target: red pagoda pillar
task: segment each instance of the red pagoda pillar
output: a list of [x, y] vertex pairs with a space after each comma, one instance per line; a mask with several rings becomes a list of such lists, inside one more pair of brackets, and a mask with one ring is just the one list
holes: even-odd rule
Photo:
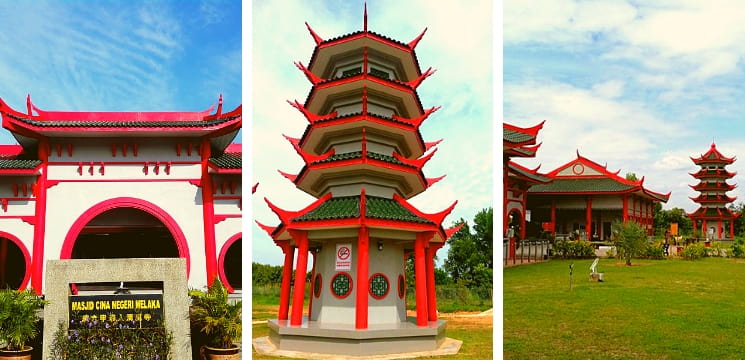
[[[367, 286], [363, 285], [367, 283], [369, 268], [369, 229], [364, 225], [359, 228], [358, 235], [357, 258], [357, 276], [356, 297], [355, 320], [355, 329], [367, 329], [368, 325], [368, 295]], [[364, 197], [364, 188], [363, 190], [363, 199]]]
[[289, 241], [283, 241], [280, 246], [285, 256], [284, 260], [280, 296], [280, 302], [278, 320], [287, 320], [288, 318], [290, 295], [290, 289], [292, 270], [294, 259], [294, 247], [290, 246]]
[[428, 293], [427, 291], [428, 319], [430, 321], [437, 321], [436, 289], [435, 285], [434, 264], [434, 257], [436, 256], [436, 252], [445, 244], [441, 243], [437, 244], [431, 242], [427, 248], [426, 260], [427, 274], [427, 285]]
[[586, 209], [586, 233], [587, 239], [588, 241], [592, 239], [592, 199], [589, 195], [587, 198]]
[[551, 215], [552, 231], [552, 235], [555, 236], [556, 234], [556, 205], [555, 200], [552, 200], [551, 205]]
[[416, 299], [416, 321], [418, 326], [427, 326], [428, 320], [427, 289], [426, 275], [425, 250], [426, 244], [429, 239], [428, 234], [422, 233], [417, 233], [415, 243], [415, 276], [417, 280], [415, 285]]
[[623, 196], [622, 215], [622, 220], [624, 223], [627, 222], [628, 218], [628, 198], [627, 196]]
[[295, 272], [295, 278], [293, 292], [292, 310], [291, 314], [290, 323], [291, 326], [300, 326], [302, 321], [304, 302], [305, 286], [307, 269], [308, 251], [308, 237], [306, 231], [289, 230], [298, 248], [298, 257]]

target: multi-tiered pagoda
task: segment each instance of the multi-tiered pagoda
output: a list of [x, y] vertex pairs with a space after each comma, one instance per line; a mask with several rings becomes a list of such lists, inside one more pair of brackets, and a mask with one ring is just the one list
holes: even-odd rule
[[[455, 205], [435, 214], [425, 214], [407, 201], [443, 178], [427, 178], [421, 169], [435, 153], [434, 147], [438, 142], [424, 142], [418, 127], [439, 107], [423, 108], [416, 89], [434, 70], [421, 71], [414, 49], [424, 33], [408, 43], [403, 43], [367, 30], [366, 13], [364, 29], [325, 41], [308, 26], [316, 46], [308, 65], [295, 63], [313, 85], [305, 102], [290, 101], [307, 119], [308, 126], [300, 138], [286, 137], [305, 163], [297, 175], [281, 173], [298, 188], [319, 199], [302, 210], [286, 211], [266, 200], [282, 222], [274, 228], [260, 224], [285, 254], [278, 319], [269, 321], [271, 342], [279, 349], [352, 355], [381, 354], [435, 349], [443, 343], [445, 323], [437, 318], [434, 275], [434, 255], [457, 229], [443, 229], [442, 222]], [[406, 317], [405, 261], [412, 255], [415, 260], [416, 319]], [[313, 271], [308, 313], [303, 308], [307, 270]], [[292, 265], [296, 260], [295, 277], [291, 301]]]
[[[736, 159], [735, 157], [726, 157], [717, 150], [713, 142], [708, 152], [697, 158], [690, 158], [694, 163], [701, 167], [699, 171], [690, 175], [699, 180], [698, 184], [691, 186], [694, 190], [700, 192], [699, 196], [690, 199], [701, 205], [696, 211], [687, 215], [692, 219], [694, 231], [700, 229], [706, 237], [711, 239], [734, 238], [734, 220], [742, 214], [736, 213], [727, 208], [726, 205], [734, 201], [736, 197], [730, 197], [725, 193], [735, 188], [735, 184], [728, 184], [726, 180], [734, 177], [737, 173], [727, 171], [725, 167], [733, 163]], [[726, 228], [730, 229], [727, 237], [723, 234]]]

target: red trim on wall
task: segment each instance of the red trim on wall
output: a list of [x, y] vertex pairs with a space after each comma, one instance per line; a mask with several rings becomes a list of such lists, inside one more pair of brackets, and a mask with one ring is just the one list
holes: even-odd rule
[[31, 257], [27, 249], [21, 240], [12, 234], [0, 230], [0, 237], [7, 239], [13, 242], [21, 251], [24, 257], [25, 265], [25, 274], [23, 279], [19, 287], [19, 290], [25, 289], [28, 284], [31, 277], [33, 271]]
[[218, 261], [218, 265], [219, 275], [221, 281], [229, 293], [234, 293], [234, 289], [229, 283], [227, 277], [225, 273], [225, 267], [224, 260], [225, 262], [225, 257], [230, 247], [237, 241], [242, 239], [242, 231], [230, 237], [223, 245], [219, 255]]
[[[111, 165], [142, 165], [146, 162], [142, 161], [106, 161], [106, 164]], [[50, 161], [46, 164], [53, 165], [73, 165], [77, 166], [80, 162], [62, 161]], [[195, 165], [202, 163], [199, 161], [171, 161], [170, 163], [173, 165]]]
[[133, 208], [147, 212], [163, 223], [169, 231], [174, 239], [179, 253], [179, 257], [186, 259], [187, 271], [187, 278], [190, 273], [190, 253], [187, 241], [183, 232], [177, 222], [165, 211], [156, 205], [147, 201], [140, 199], [128, 197], [120, 197], [106, 200], [94, 205], [82, 213], [72, 225], [65, 238], [60, 255], [60, 259], [71, 259], [72, 251], [77, 238], [87, 224], [97, 216], [109, 210], [120, 208]]

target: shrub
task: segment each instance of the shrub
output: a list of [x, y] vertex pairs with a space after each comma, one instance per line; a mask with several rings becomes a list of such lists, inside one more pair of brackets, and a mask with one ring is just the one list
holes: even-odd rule
[[656, 245], [649, 245], [646, 250], [646, 258], [655, 260], [659, 260], [664, 259], [664, 250], [660, 245], [654, 244]]
[[554, 252], [559, 256], [566, 259], [573, 258], [577, 258], [590, 257], [594, 256], [595, 252], [595, 248], [590, 242], [582, 240], [574, 240], [570, 241], [565, 240], [561, 241], [557, 241], [554, 247]]
[[682, 253], [684, 258], [688, 260], [696, 260], [706, 256], [707, 254], [707, 248], [703, 244], [699, 243], [694, 243], [685, 247]]
[[234, 347], [233, 343], [241, 338], [242, 327], [241, 322], [241, 317], [242, 305], [241, 301], [231, 302], [228, 299], [228, 292], [219, 280], [215, 279], [205, 292], [197, 290], [190, 290], [189, 294], [193, 301], [190, 311], [190, 318], [192, 325], [207, 336], [208, 346], [216, 348], [228, 349]]
[[0, 338], [8, 350], [15, 351], [22, 350], [27, 348], [26, 344], [37, 335], [38, 330], [37, 324], [40, 319], [37, 315], [37, 310], [43, 307], [47, 302], [39, 298], [33, 290], [29, 289], [18, 291], [10, 289], [0, 290]]
[[612, 226], [612, 237], [618, 252], [619, 257], [625, 259], [626, 265], [631, 266], [631, 258], [645, 255], [648, 248], [646, 230], [641, 225], [634, 221], [621, 222], [615, 221]]
[[730, 255], [733, 257], [743, 257], [744, 254], [745, 256], [745, 238], [742, 238], [738, 237], [733, 244], [731, 249], [730, 250]]
[[606, 257], [609, 259], [614, 259], [616, 255], [615, 250], [616, 249], [612, 247], [608, 249], [606, 253]]
[[[155, 327], [145, 328], [139, 328], [136, 321], [110, 321], [82, 320], [79, 329], [66, 330], [63, 324], [59, 323], [52, 345], [52, 360], [70, 359], [94, 359], [98, 360], [119, 359], [147, 359], [164, 360], [169, 358], [172, 336], [165, 328], [162, 323]], [[75, 320], [71, 320], [71, 324], [75, 324]]]

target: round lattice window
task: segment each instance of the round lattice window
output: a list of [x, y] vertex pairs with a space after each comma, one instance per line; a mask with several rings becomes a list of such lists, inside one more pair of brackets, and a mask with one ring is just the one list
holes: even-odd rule
[[386, 276], [381, 273], [376, 273], [371, 276], [369, 282], [369, 292], [372, 297], [376, 299], [381, 299], [385, 297], [388, 293], [389, 289], [389, 282]]
[[348, 296], [351, 292], [353, 284], [351, 276], [346, 273], [342, 272], [336, 274], [331, 281], [331, 290], [333, 295], [338, 298], [344, 298]]
[[405, 279], [403, 275], [399, 275], [398, 278], [398, 294], [399, 298], [404, 298], [406, 289], [405, 286]]
[[322, 285], [322, 281], [321, 274], [316, 274], [313, 284], [313, 292], [315, 297], [317, 298], [320, 296]]

